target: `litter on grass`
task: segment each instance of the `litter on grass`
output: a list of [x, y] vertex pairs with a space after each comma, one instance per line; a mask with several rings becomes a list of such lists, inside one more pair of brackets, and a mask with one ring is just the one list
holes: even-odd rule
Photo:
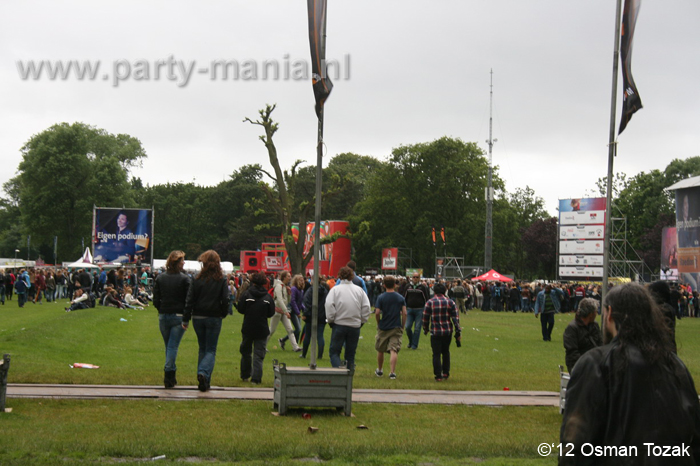
[[84, 363], [75, 363], [69, 367], [74, 368], [94, 369], [98, 369], [101, 367], [96, 365]]
[[120, 321], [126, 322], [129, 320], [122, 318], [120, 318]]

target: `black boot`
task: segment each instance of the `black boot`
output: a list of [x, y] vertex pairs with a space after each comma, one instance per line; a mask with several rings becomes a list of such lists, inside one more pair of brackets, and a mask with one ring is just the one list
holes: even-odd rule
[[164, 378], [164, 384], [165, 388], [173, 388], [175, 387], [177, 383], [176, 378], [176, 371], [165, 371]]

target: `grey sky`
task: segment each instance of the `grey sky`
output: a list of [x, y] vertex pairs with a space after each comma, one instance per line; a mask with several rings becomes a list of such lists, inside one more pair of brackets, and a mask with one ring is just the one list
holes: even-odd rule
[[[606, 175], [614, 31], [615, 0], [531, 0], [329, 1], [327, 57], [344, 63], [344, 56], [350, 56], [349, 79], [338, 79], [326, 106], [325, 139], [329, 156], [348, 151], [383, 159], [398, 145], [430, 141], [445, 135], [476, 142], [487, 150], [490, 68], [494, 70], [494, 162], [509, 191], [528, 185], [546, 200], [546, 209], [554, 215], [558, 199], [591, 194], [596, 180]], [[315, 162], [316, 123], [310, 82], [303, 80], [211, 80], [209, 75], [194, 73], [185, 87], [163, 75], [157, 80], [128, 80], [113, 86], [112, 64], [119, 59], [134, 67], [137, 61], [178, 60], [194, 62], [195, 70], [210, 67], [211, 60], [277, 60], [282, 65], [309, 58], [306, 4], [303, 0], [233, 1], [46, 1], [0, 2], [0, 115], [1, 183], [12, 177], [21, 158], [18, 150], [30, 137], [56, 123], [81, 121], [115, 133], [126, 133], [140, 139], [149, 155], [142, 168], [132, 172], [149, 184], [183, 181], [216, 185], [244, 163], [268, 163], [259, 128], [241, 122], [246, 115], [253, 118], [266, 103], [278, 104], [274, 117], [280, 124], [276, 142], [284, 167], [299, 159]], [[645, 108], [636, 114], [620, 138], [615, 168], [630, 175], [665, 167], [672, 159], [700, 155], [700, 98], [694, 88], [700, 81], [700, 4], [697, 0], [643, 1], [634, 41], [633, 72]], [[16, 63], [20, 60], [100, 60], [98, 80], [21, 80]]]

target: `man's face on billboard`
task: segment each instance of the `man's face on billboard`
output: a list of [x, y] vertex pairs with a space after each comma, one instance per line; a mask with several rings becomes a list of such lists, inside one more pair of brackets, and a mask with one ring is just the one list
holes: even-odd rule
[[118, 227], [120, 230], [125, 229], [128, 223], [128, 220], [125, 214], [124, 215], [123, 213], [118, 215], [117, 222]]

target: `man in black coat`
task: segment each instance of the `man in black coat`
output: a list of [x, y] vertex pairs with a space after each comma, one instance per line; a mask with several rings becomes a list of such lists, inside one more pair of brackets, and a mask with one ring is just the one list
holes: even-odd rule
[[597, 315], [598, 307], [597, 301], [592, 298], [584, 298], [580, 302], [574, 318], [565, 329], [563, 337], [563, 344], [566, 351], [565, 363], [570, 374], [576, 363], [583, 354], [596, 347], [602, 345], [602, 336], [600, 327], [595, 321]]
[[255, 384], [261, 384], [263, 369], [263, 362], [265, 357], [267, 341], [269, 334], [268, 319], [275, 314], [275, 302], [268, 292], [269, 282], [264, 273], [254, 273], [250, 280], [250, 286], [241, 297], [238, 303], [238, 312], [244, 315], [242, 327], [242, 341], [240, 346], [241, 360], [241, 379], [245, 381], [250, 378], [251, 382]]

